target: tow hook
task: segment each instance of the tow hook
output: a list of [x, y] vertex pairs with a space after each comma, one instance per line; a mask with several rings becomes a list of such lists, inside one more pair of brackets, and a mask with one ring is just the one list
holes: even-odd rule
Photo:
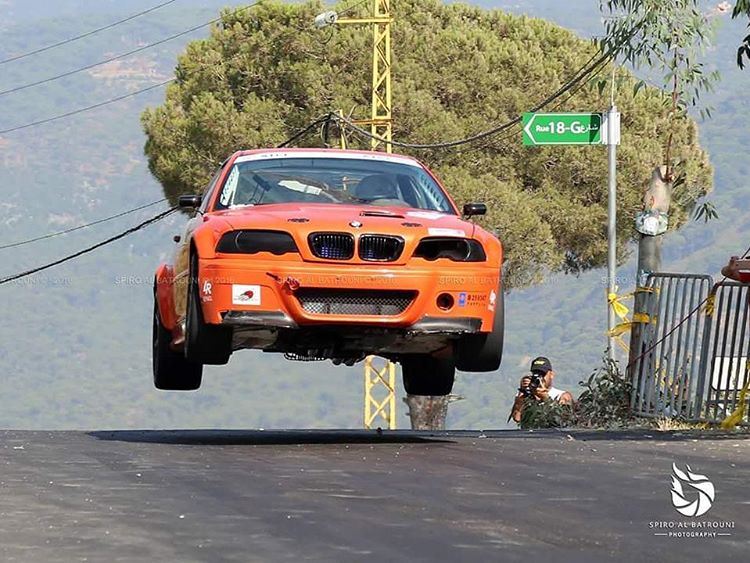
[[298, 279], [291, 277], [288, 276], [285, 280], [283, 286], [292, 292], [296, 291], [300, 286], [300, 282]]
[[301, 285], [299, 280], [293, 277], [289, 276], [285, 278], [271, 272], [266, 272], [266, 274], [279, 284], [283, 288], [291, 292], [296, 291]]

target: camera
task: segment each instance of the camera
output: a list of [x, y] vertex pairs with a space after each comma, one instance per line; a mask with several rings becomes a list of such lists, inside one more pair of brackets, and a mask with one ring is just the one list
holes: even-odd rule
[[525, 397], [532, 397], [537, 389], [539, 388], [542, 383], [542, 375], [538, 373], [531, 373], [528, 377], [531, 379], [528, 385], [524, 387], [519, 387], [519, 392]]

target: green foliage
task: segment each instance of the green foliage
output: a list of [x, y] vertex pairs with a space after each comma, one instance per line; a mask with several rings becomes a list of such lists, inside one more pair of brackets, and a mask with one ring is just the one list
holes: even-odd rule
[[707, 201], [696, 207], [694, 215], [694, 219], [698, 221], [702, 219], [707, 223], [711, 220], [718, 218], [718, 213], [715, 206], [712, 202]]
[[[712, 22], [702, 10], [700, 0], [600, 0], [600, 6], [612, 16], [604, 21], [606, 33], [601, 42], [603, 50], [610, 50], [623, 60], [637, 68], [646, 67], [662, 73], [662, 85], [666, 93], [664, 100], [665, 106], [669, 107], [669, 133], [674, 129], [676, 120], [683, 121], [689, 108], [697, 108], [703, 117], [710, 117], [710, 108], [700, 104], [701, 95], [712, 90], [719, 77], [718, 71], [708, 72], [700, 57], [709, 45], [714, 32]], [[672, 137], [668, 136], [664, 151], [664, 162], [667, 167], [667, 177], [671, 179], [675, 165], [672, 152]]]
[[576, 408], [578, 426], [611, 428], [626, 425], [631, 418], [630, 411], [630, 405], [632, 386], [629, 378], [621, 372], [617, 364], [613, 361], [605, 358], [602, 365], [593, 372], [586, 381], [579, 382], [584, 389], [579, 398]]
[[[295, 5], [269, 2], [245, 12], [225, 11], [221, 23], [213, 28], [209, 38], [191, 43], [179, 60], [176, 83], [168, 88], [165, 103], [142, 114], [149, 166], [171, 200], [203, 187], [218, 164], [233, 150], [275, 145], [326, 112], [340, 108], [357, 118], [369, 115], [372, 34], [357, 26], [337, 26], [331, 35], [313, 29], [312, 20], [323, 9], [318, 2]], [[399, 0], [393, 32], [394, 138], [418, 142], [433, 142], [460, 138], [515, 117], [553, 92], [590, 58], [597, 47], [548, 22], [434, 0]], [[559, 271], [579, 273], [606, 263], [606, 152], [596, 147], [522, 147], [517, 132], [472, 147], [414, 152], [443, 178], [448, 191], [459, 201], [485, 201], [491, 211], [482, 223], [499, 234], [505, 245], [508, 286], [523, 287], [540, 281], [545, 273]], [[641, 208], [641, 192], [654, 166], [660, 163], [670, 123], [676, 159], [684, 163], [686, 197], [669, 217], [675, 229], [686, 221], [696, 201], [711, 189], [712, 170], [698, 142], [696, 125], [685, 116], [672, 120], [660, 92], [646, 86], [634, 97], [635, 79], [621, 70], [622, 93], [617, 98], [623, 117], [624, 140], [619, 152], [618, 216], [630, 218]], [[565, 111], [606, 109], [607, 96], [585, 89], [558, 109]], [[619, 254], [624, 259], [634, 235], [630, 220], [623, 219], [618, 229]], [[319, 147], [323, 140], [313, 135], [300, 142]]]
[[533, 398], [526, 398], [524, 401], [524, 407], [519, 425], [523, 429], [558, 428], [575, 426], [577, 420], [574, 406], [561, 404], [558, 401], [548, 400], [541, 402]]
[[[744, 69], [745, 59], [750, 59], [750, 35], [746, 35], [737, 51], [737, 65], [742, 69]], [[744, 15], [750, 18], [750, 0], [737, 0], [732, 13], [732, 17], [733, 19]]]

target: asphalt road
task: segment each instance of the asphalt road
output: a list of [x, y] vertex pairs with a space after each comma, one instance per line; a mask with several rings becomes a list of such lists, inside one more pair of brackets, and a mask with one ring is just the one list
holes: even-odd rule
[[[702, 436], [690, 433], [498, 432], [453, 432], [440, 435], [353, 431], [168, 431], [46, 432], [0, 431], [0, 558], [4, 561], [400, 561], [681, 561], [741, 561], [750, 553], [750, 434]], [[670, 499], [672, 462], [708, 476], [716, 487], [716, 500], [708, 514], [691, 520], [676, 513]], [[673, 538], [655, 535], [650, 522], [734, 522], [734, 528], [716, 530], [731, 535], [713, 538]]]

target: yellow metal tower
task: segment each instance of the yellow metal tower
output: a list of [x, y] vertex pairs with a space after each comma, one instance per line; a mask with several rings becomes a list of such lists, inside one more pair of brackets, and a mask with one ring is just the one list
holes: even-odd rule
[[[390, 0], [372, 0], [371, 15], [365, 18], [338, 18], [335, 23], [346, 24], [371, 25], [373, 38], [372, 53], [372, 90], [370, 119], [354, 121], [360, 125], [369, 125], [372, 134], [385, 139], [386, 143], [371, 138], [371, 150], [385, 149], [388, 153], [392, 152], [392, 136], [391, 31], [392, 16], [390, 10]], [[367, 429], [377, 426], [376, 422], [386, 423], [389, 429], [396, 429], [396, 408], [395, 391], [396, 369], [392, 362], [370, 356], [365, 359], [364, 388], [364, 425]], [[346, 147], [342, 131], [341, 147]]]
[[[360, 18], [340, 18], [336, 19], [336, 24], [353, 24], [357, 25], [368, 24], [372, 26], [373, 41], [372, 50], [372, 61], [371, 114], [370, 119], [362, 120], [354, 120], [358, 125], [370, 125], [372, 134], [388, 140], [384, 147], [386, 152], [392, 152], [392, 101], [391, 66], [392, 62], [391, 51], [391, 24], [393, 20], [390, 11], [390, 0], [372, 0], [372, 12], [370, 17]], [[371, 139], [371, 150], [378, 150], [382, 143], [375, 139]]]

